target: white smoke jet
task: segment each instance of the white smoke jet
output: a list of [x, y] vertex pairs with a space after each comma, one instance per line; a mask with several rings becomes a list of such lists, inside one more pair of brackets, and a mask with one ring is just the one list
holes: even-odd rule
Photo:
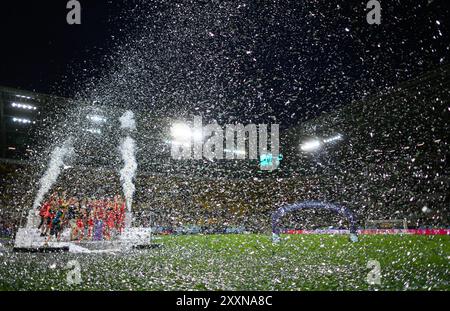
[[40, 180], [40, 186], [33, 204], [33, 210], [39, 207], [45, 195], [51, 188], [57, 180], [59, 176], [64, 165], [64, 160], [71, 156], [73, 154], [74, 150], [72, 146], [71, 139], [67, 139], [62, 146], [55, 148], [52, 152], [50, 157], [50, 161], [48, 167], [46, 171]]
[[132, 205], [133, 197], [135, 190], [134, 179], [137, 168], [137, 165], [135, 153], [135, 142], [129, 134], [136, 129], [136, 126], [134, 118], [134, 113], [128, 110], [119, 118], [121, 125], [121, 129], [123, 129], [127, 135], [125, 139], [122, 142], [119, 149], [124, 163], [124, 167], [120, 171], [120, 178], [126, 203], [127, 211], [125, 219], [125, 226], [130, 228], [131, 224], [131, 209]]
[[131, 208], [133, 197], [135, 190], [135, 186], [133, 181], [137, 168], [137, 164], [135, 156], [135, 141], [128, 135], [122, 142], [119, 149], [124, 163], [124, 167], [120, 171], [120, 178], [126, 202], [128, 212], [131, 212]]
[[[70, 138], [65, 141], [61, 147], [55, 147], [50, 156], [50, 161], [47, 170], [41, 178], [39, 182], [40, 186], [34, 201], [32, 209], [30, 209], [27, 217], [26, 228], [29, 229], [37, 227], [37, 216], [36, 218], [37, 209], [40, 205], [45, 195], [51, 188], [57, 180], [64, 165], [64, 160], [72, 155], [74, 151], [71, 140]], [[21, 238], [24, 238], [30, 241], [31, 237], [27, 236]], [[18, 237], [16, 237], [16, 241], [21, 239]]]

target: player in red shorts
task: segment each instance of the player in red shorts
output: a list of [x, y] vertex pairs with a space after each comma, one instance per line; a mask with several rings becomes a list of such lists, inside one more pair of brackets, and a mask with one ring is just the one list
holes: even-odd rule
[[109, 206], [108, 206], [105, 212], [105, 220], [106, 224], [104, 227], [104, 235], [107, 240], [110, 240], [111, 238], [111, 234], [114, 228], [115, 224], [115, 215], [114, 211], [113, 206], [109, 201], [108, 203]]
[[114, 218], [115, 224], [114, 222], [116, 232], [120, 232], [120, 221], [121, 217], [120, 212], [120, 203], [119, 205], [120, 196], [116, 195], [117, 196], [114, 196], [113, 208]]
[[76, 222], [77, 228], [78, 232], [77, 230], [78, 240], [81, 241], [84, 237], [84, 227], [85, 227], [82, 216], [81, 217], [77, 219], [77, 224]]
[[90, 239], [91, 241], [93, 232], [94, 224], [94, 210], [92, 210], [90, 214], [89, 213], [87, 223], [88, 230], [87, 237], [89, 241]]
[[39, 224], [37, 229], [41, 231], [41, 236], [44, 236], [45, 228], [46, 217], [50, 208], [51, 208], [51, 202], [50, 200], [43, 203], [41, 208], [39, 212], [40, 219], [41, 219]]
[[50, 231], [52, 227], [53, 218], [55, 217], [57, 206], [57, 199], [50, 201], [49, 207], [47, 210], [45, 214], [45, 221], [44, 225], [45, 227], [43, 232], [42, 235], [47, 235]]
[[82, 240], [84, 236], [84, 227], [83, 216], [83, 212], [80, 206], [77, 207], [75, 214], [75, 223], [73, 233], [73, 240]]
[[117, 211], [116, 222], [117, 228], [120, 234], [121, 234], [124, 228], [125, 224], [125, 203], [122, 198], [121, 196], [117, 196]]

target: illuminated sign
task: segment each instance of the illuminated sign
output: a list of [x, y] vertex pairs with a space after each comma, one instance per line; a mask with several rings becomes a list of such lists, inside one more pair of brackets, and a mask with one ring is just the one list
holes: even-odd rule
[[280, 162], [283, 158], [283, 156], [281, 153], [275, 161], [273, 161], [273, 155], [269, 153], [267, 154], [261, 154], [260, 156], [260, 160], [259, 165], [261, 169], [274, 166], [273, 169], [275, 169], [279, 167]]

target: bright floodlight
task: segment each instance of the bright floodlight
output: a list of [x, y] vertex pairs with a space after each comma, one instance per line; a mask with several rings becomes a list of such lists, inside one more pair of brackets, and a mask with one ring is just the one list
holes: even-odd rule
[[321, 144], [322, 143], [318, 140], [313, 140], [309, 141], [302, 143], [300, 147], [302, 151], [304, 151], [309, 152], [314, 151], [320, 148]]
[[337, 135], [330, 137], [326, 139], [324, 139], [324, 143], [330, 143], [335, 141], [340, 140], [342, 139], [342, 135], [341, 134], [337, 134]]
[[85, 129], [85, 131], [93, 134], [101, 134], [101, 130], [96, 128], [87, 128], [89, 129]]
[[11, 120], [14, 120], [12, 121], [16, 123], [31, 124], [31, 123], [35, 124], [35, 121], [30, 121], [32, 120], [21, 118], [17, 118], [15, 117]]
[[192, 133], [192, 137], [194, 140], [195, 141], [202, 141], [203, 136], [202, 131], [203, 130], [194, 130]]
[[98, 115], [87, 115], [87, 118], [91, 120], [92, 122], [97, 123], [102, 123], [107, 121], [106, 118]]
[[28, 99], [32, 99], [32, 97], [21, 95], [16, 95], [16, 97], [21, 98]]
[[35, 110], [38, 108], [36, 107], [31, 105], [18, 103], [13, 102], [11, 105], [12, 107], [17, 108], [29, 110]]
[[188, 125], [183, 123], [177, 123], [172, 126], [171, 131], [172, 136], [175, 141], [185, 141], [190, 139], [192, 135], [192, 131]]

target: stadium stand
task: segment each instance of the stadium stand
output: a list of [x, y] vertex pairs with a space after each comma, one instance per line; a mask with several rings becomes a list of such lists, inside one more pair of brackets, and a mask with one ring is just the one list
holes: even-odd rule
[[[445, 66], [394, 88], [386, 89], [377, 96], [351, 103], [332, 113], [326, 113], [281, 133], [281, 151], [283, 159], [278, 170], [271, 172], [260, 172], [257, 161], [219, 161], [212, 163], [171, 160], [168, 148], [164, 146], [164, 128], [150, 128], [155, 135], [138, 137], [138, 145], [143, 146], [138, 154], [139, 172], [137, 178], [134, 211], [138, 222], [143, 225], [151, 223], [169, 231], [181, 226], [198, 226], [219, 232], [242, 227], [249, 231], [270, 231], [270, 215], [277, 206], [301, 200], [321, 200], [342, 204], [354, 211], [362, 228], [367, 219], [407, 219], [410, 228], [433, 227], [448, 227], [450, 219], [448, 121], [450, 117], [450, 66]], [[37, 159], [24, 154], [11, 156], [5, 151], [11, 143], [2, 138], [1, 182], [0, 187], [1, 234], [11, 234], [23, 220], [32, 202], [37, 181], [43, 168], [36, 169]], [[75, 195], [90, 197], [97, 196], [112, 196], [121, 191], [116, 161], [107, 158], [115, 146], [107, 146], [106, 165], [98, 161], [94, 167], [88, 161], [67, 169], [58, 182], [57, 187], [70, 190]], [[336, 215], [312, 211], [288, 217], [285, 224], [291, 227], [324, 228], [333, 223], [337, 228], [346, 226]], [[302, 150], [302, 142], [318, 139], [321, 147], [311, 152]], [[46, 147], [36, 146], [36, 137], [22, 143], [43, 154]], [[11, 94], [18, 91], [2, 88], [3, 105], [10, 101]], [[54, 123], [51, 116], [39, 115], [48, 125]], [[29, 98], [39, 98], [31, 93], [26, 93]], [[70, 100], [61, 100], [67, 106]]]

